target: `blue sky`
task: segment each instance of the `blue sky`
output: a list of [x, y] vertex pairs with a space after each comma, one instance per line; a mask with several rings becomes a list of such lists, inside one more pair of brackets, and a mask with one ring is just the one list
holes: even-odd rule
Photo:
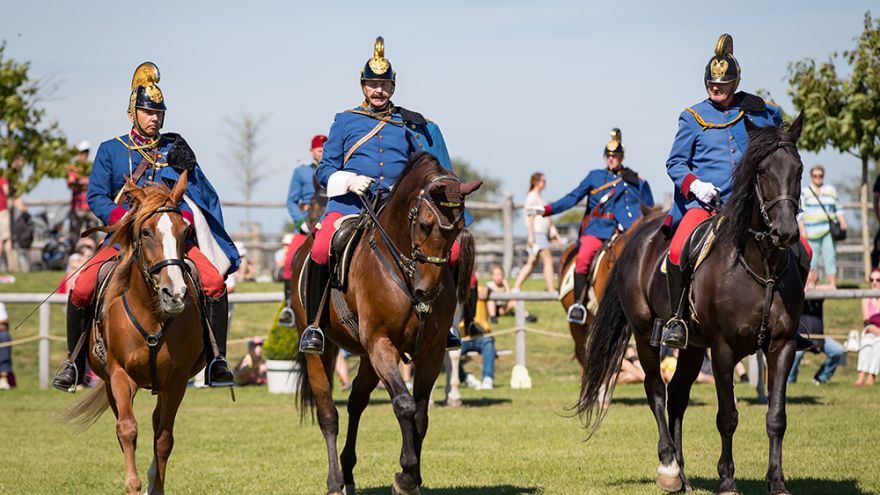
[[[823, 2], [805, 1], [727, 3], [724, 11], [709, 2], [464, 2], [309, 2], [148, 2], [137, 8], [122, 2], [52, 2], [31, 0], [6, 3], [0, 24], [0, 38], [7, 41], [7, 57], [31, 61], [33, 76], [53, 78], [59, 86], [45, 107], [71, 140], [87, 139], [95, 144], [127, 131], [126, 109], [132, 71], [142, 61], [151, 60], [160, 67], [168, 111], [164, 130], [182, 133], [195, 149], [200, 163], [223, 198], [241, 199], [231, 172], [228, 118], [246, 112], [269, 116], [262, 133], [259, 154], [273, 174], [258, 186], [257, 199], [283, 200], [293, 167], [307, 159], [310, 136], [328, 131], [335, 113], [361, 102], [358, 75], [377, 35], [385, 36], [387, 54], [399, 76], [394, 103], [423, 113], [441, 126], [451, 153], [498, 178], [518, 199], [524, 196], [530, 172], [543, 170], [549, 179], [545, 199], [554, 200], [575, 186], [590, 169], [602, 166], [601, 152], [611, 127], [621, 127], [627, 151], [626, 163], [648, 179], [658, 202], [671, 187], [664, 165], [682, 109], [705, 98], [701, 75], [720, 32], [734, 35], [735, 54], [743, 68], [741, 90], [767, 89], [789, 112], [793, 111], [786, 90], [787, 63], [807, 57], [821, 59], [852, 46], [872, 1]], [[805, 165], [824, 162], [832, 182], [841, 174], [857, 174], [858, 160], [828, 150], [818, 155], [803, 153]], [[281, 210], [260, 212], [266, 231], [279, 231], [287, 213]], [[31, 196], [45, 198], [66, 194], [62, 182], [42, 184]], [[230, 229], [235, 231], [245, 212], [233, 208], [225, 212]]]

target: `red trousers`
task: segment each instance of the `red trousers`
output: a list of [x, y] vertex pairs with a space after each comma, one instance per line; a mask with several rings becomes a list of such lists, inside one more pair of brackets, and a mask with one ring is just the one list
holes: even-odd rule
[[294, 234], [293, 238], [287, 248], [285, 255], [285, 261], [282, 276], [282, 280], [290, 280], [292, 276], [292, 264], [294, 256], [299, 247], [302, 245], [307, 238], [307, 235], [298, 231]]
[[669, 258], [672, 263], [678, 266], [680, 261], [680, 256], [683, 245], [687, 238], [700, 223], [714, 215], [708, 211], [701, 208], [694, 208], [687, 211], [680, 222], [675, 232], [671, 241]]
[[584, 235], [580, 237], [580, 244], [576, 259], [575, 272], [581, 274], [585, 275], [589, 274], [590, 267], [596, 255], [603, 245], [605, 241], [594, 236], [590, 235]]
[[[77, 307], [84, 308], [92, 304], [97, 287], [98, 272], [103, 262], [116, 255], [119, 251], [110, 244], [100, 249], [92, 259], [88, 261], [77, 277], [69, 298]], [[223, 277], [198, 248], [190, 246], [185, 255], [192, 260], [197, 268], [202, 285], [206, 295], [213, 298], [221, 296], [225, 289], [225, 282]]]

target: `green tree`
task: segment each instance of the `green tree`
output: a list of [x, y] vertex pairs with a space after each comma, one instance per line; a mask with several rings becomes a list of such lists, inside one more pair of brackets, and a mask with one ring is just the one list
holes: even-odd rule
[[[860, 196], [865, 276], [870, 272], [868, 229], [868, 180], [869, 162], [880, 160], [880, 68], [880, 19], [873, 19], [869, 11], [864, 16], [863, 32], [856, 40], [856, 47], [839, 55], [833, 52], [825, 62], [818, 64], [811, 58], [789, 64], [789, 93], [795, 106], [805, 113], [804, 127], [799, 143], [800, 148], [815, 151], [830, 147], [859, 158], [862, 166]], [[846, 67], [841, 73], [849, 72], [848, 78], [838, 73], [838, 66], [842, 60]]]
[[75, 156], [75, 151], [68, 143], [56, 122], [44, 122], [46, 117], [45, 110], [39, 106], [47, 91], [41, 81], [29, 74], [30, 63], [7, 58], [5, 53], [6, 45], [3, 41], [0, 45], [0, 164], [4, 165], [0, 173], [6, 177], [17, 196], [29, 192], [45, 177], [63, 177], [67, 166]]

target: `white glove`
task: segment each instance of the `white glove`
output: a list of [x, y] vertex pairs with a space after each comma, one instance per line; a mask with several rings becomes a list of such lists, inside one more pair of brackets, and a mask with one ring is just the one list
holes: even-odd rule
[[347, 179], [346, 184], [346, 190], [355, 193], [359, 195], [363, 195], [369, 187], [373, 180], [372, 178], [366, 176], [360, 175], [353, 175]]
[[718, 197], [719, 191], [712, 183], [700, 181], [699, 179], [695, 179], [691, 184], [689, 189], [700, 202], [707, 204], [711, 203], [714, 199]]

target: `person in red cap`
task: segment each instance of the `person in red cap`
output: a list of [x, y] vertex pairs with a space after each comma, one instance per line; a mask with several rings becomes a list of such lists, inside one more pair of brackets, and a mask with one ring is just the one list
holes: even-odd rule
[[284, 294], [285, 306], [279, 316], [279, 324], [291, 328], [294, 324], [294, 313], [290, 306], [291, 266], [294, 255], [309, 233], [309, 227], [307, 223], [309, 208], [319, 206], [323, 209], [326, 205], [326, 190], [319, 185], [315, 177], [315, 172], [323, 155], [323, 147], [328, 137], [319, 133], [312, 138], [310, 151], [313, 160], [310, 164], [297, 166], [294, 171], [291, 180], [287, 197], [287, 209], [294, 223], [294, 236], [287, 249], [282, 277], [284, 285]]

